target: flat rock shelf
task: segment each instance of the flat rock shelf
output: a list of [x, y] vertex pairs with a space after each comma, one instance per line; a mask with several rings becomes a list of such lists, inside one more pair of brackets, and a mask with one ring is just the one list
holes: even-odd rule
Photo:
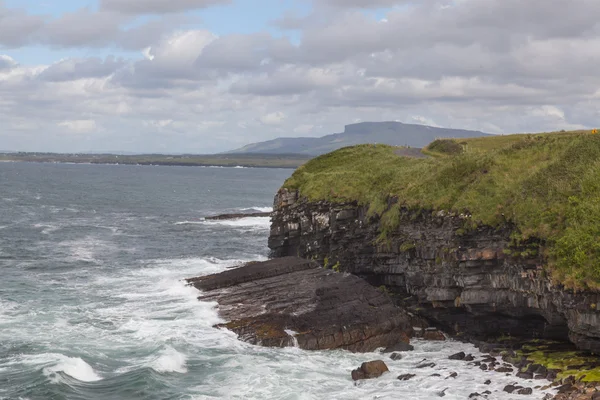
[[369, 352], [381, 347], [388, 347], [401, 342], [408, 343], [412, 333], [411, 316], [405, 311], [395, 306], [387, 295], [356, 276], [322, 268], [316, 262], [296, 257], [284, 257], [261, 262], [253, 262], [216, 274], [186, 280], [202, 292], [198, 300], [218, 302], [220, 316], [228, 322], [217, 326], [227, 328], [238, 334], [241, 340], [254, 344], [273, 347], [296, 346], [306, 350], [344, 349], [356, 352]]

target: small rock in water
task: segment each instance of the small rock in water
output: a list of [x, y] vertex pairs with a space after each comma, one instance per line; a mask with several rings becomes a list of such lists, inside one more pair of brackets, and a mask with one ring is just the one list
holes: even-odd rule
[[520, 372], [515, 375], [518, 377], [524, 379], [533, 379], [533, 374], [529, 372]]
[[390, 355], [390, 357], [391, 359], [397, 361], [395, 360], [400, 360], [402, 359], [402, 355], [399, 353], [395, 352]]
[[421, 368], [434, 367], [436, 364], [432, 362], [431, 363], [427, 363], [421, 364], [416, 366], [415, 368], [419, 368], [419, 369]]
[[361, 367], [357, 369], [352, 371], [351, 375], [353, 380], [369, 379], [376, 378], [380, 376], [389, 370], [386, 364], [381, 360], [376, 360], [374, 361], [364, 362]]
[[435, 393], [440, 397], [444, 397], [445, 395], [445, 391], [449, 388], [446, 388], [441, 391]]
[[406, 381], [416, 376], [415, 374], [402, 374], [397, 377], [397, 379], [402, 381]]
[[472, 392], [469, 396], [469, 398], [476, 398], [482, 395], [478, 394], [480, 393], [475, 392], [473, 394]]
[[467, 361], [472, 361], [474, 360], [474, 356], [471, 354], [469, 354], [462, 360]]
[[432, 377], [438, 377], [442, 376], [438, 373], [434, 373], [434, 374], [429, 375]]
[[414, 346], [411, 345], [407, 343], [401, 342], [400, 342], [396, 344], [388, 347], [383, 350], [383, 353], [399, 352], [410, 351], [414, 350]]
[[489, 369], [488, 368], [487, 364], [481, 364], [480, 367], [480, 369], [485, 371]]
[[487, 379], [489, 380], [487, 380], [483, 383], [486, 385], [490, 385], [492, 383], [491, 380]]
[[522, 388], [517, 391], [518, 394], [523, 395], [529, 395], [533, 393], [533, 392], [532, 388]]
[[454, 372], [453, 372], [445, 379], [452, 378], [456, 378], [458, 375], [458, 373]]
[[510, 385], [506, 385], [503, 390], [505, 392], [509, 393], [509, 394], [514, 392], [514, 391], [523, 388], [520, 386]]
[[464, 360], [466, 356], [467, 355], [463, 352], [459, 352], [459, 353], [454, 354], [448, 357], [451, 360]]
[[511, 373], [513, 372], [513, 368], [505, 367], [501, 367], [496, 369], [496, 372], [505, 373]]

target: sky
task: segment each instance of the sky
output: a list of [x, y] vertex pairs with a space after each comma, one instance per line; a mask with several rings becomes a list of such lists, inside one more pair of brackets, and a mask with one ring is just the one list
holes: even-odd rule
[[106, 151], [190, 153], [215, 153], [278, 137], [319, 136], [343, 131], [346, 124], [364, 121], [395, 121], [497, 133], [535, 132], [597, 127], [600, 121], [600, 0], [109, 0], [0, 0], [0, 150], [69, 152]]

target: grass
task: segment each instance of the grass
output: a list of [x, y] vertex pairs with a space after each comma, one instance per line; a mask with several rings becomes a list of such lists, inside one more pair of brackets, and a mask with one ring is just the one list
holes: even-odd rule
[[[544, 244], [540, 249], [548, 261], [548, 270], [554, 280], [574, 289], [600, 289], [600, 160], [600, 135], [591, 135], [589, 131], [514, 135], [454, 140], [454, 144], [434, 142], [425, 152], [434, 156], [423, 159], [396, 156], [394, 147], [383, 145], [361, 145], [344, 148], [316, 158], [303, 165], [284, 183], [284, 187], [296, 189], [310, 200], [327, 200], [338, 203], [352, 201], [369, 206], [369, 215], [378, 215], [381, 219], [381, 232], [385, 234], [398, 229], [400, 214], [400, 207], [471, 214], [471, 225], [499, 226], [511, 221], [517, 228], [513, 236], [515, 244], [537, 242]], [[390, 198], [398, 199], [391, 207]], [[463, 151], [458, 151], [457, 143]]]

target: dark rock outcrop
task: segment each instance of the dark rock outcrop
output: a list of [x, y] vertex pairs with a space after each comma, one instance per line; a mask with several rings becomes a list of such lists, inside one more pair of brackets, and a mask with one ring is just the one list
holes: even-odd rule
[[271, 217], [271, 212], [256, 212], [254, 213], [239, 213], [225, 214], [210, 216], [205, 217], [205, 220], [232, 220], [251, 217]]
[[600, 292], [573, 292], [553, 283], [547, 276], [541, 256], [510, 256], [506, 253], [514, 227], [507, 223], [497, 228], [482, 226], [474, 230], [464, 230], [465, 222], [470, 216], [423, 210], [414, 211], [401, 209], [399, 226], [382, 239], [378, 215], [369, 216], [367, 207], [352, 202], [336, 204], [324, 201], [312, 202], [300, 197], [296, 191], [281, 189], [275, 197], [269, 246], [273, 256], [295, 255], [313, 259], [324, 265], [362, 277], [376, 287], [385, 285], [386, 289], [396, 295], [398, 303], [426, 318], [448, 333], [484, 338], [505, 334], [519, 337], [570, 340], [580, 348], [600, 353], [600, 299]]
[[400, 342], [408, 342], [412, 331], [410, 317], [406, 312], [396, 307], [386, 294], [374, 288], [358, 277], [321, 268], [315, 262], [295, 257], [286, 257], [262, 262], [254, 262], [218, 274], [189, 279], [189, 283], [202, 291], [201, 300], [216, 301], [219, 305], [219, 313], [228, 322], [221, 325], [237, 333], [241, 339], [251, 343], [277, 347], [294, 346], [309, 350], [342, 348], [354, 351], [372, 351], [380, 347], [392, 346]]

